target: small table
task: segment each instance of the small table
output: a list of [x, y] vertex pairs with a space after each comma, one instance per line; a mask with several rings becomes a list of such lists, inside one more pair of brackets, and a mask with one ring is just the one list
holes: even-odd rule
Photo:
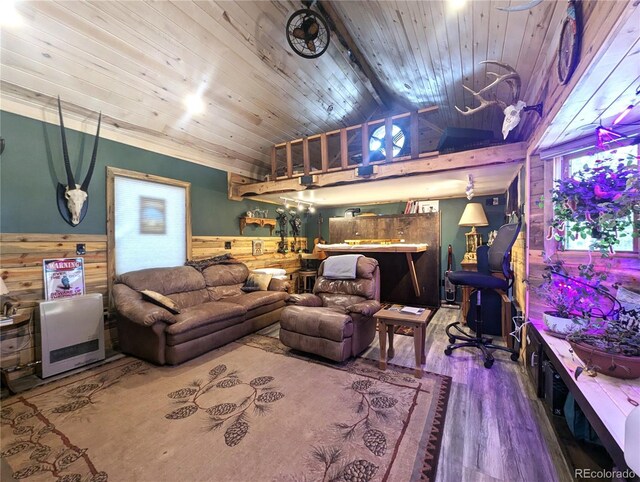
[[[4, 325], [0, 325], [0, 332], [3, 333], [10, 330], [22, 327], [28, 324], [31, 319], [31, 314], [23, 314], [10, 315], [12, 322]], [[15, 394], [16, 392], [9, 377], [9, 373], [23, 367], [19, 364], [13, 367], [7, 368], [0, 367], [0, 383], [7, 388], [10, 394]]]
[[[426, 309], [420, 314], [412, 314], [383, 308], [374, 314], [379, 326], [379, 334], [380, 356], [379, 366], [381, 370], [386, 370], [387, 366], [387, 359], [392, 359], [395, 354], [393, 345], [394, 325], [396, 325], [414, 328], [414, 344], [416, 364], [415, 373], [415, 378], [422, 378], [423, 373], [422, 366], [426, 361], [425, 346], [425, 331], [426, 323], [431, 311]], [[389, 344], [388, 353], [386, 346], [387, 337], [388, 335]]]

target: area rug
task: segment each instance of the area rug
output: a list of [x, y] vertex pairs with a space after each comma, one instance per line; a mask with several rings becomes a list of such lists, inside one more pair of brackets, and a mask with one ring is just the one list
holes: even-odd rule
[[450, 378], [428, 372], [419, 380], [411, 376], [411, 371], [395, 366], [381, 372], [373, 361], [361, 359], [335, 365], [293, 354], [274, 338], [253, 335], [175, 367], [159, 367], [128, 357], [5, 400], [0, 411], [2, 480], [21, 479], [64, 482], [139, 481], [395, 481], [434, 480], [449, 392]]

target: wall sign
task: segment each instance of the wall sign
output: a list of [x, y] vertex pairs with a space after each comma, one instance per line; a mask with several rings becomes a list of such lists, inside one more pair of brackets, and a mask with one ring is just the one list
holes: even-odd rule
[[83, 295], [85, 293], [84, 270], [84, 259], [80, 258], [48, 259], [43, 259], [43, 267], [45, 296], [46, 300], [53, 300], [70, 297]]

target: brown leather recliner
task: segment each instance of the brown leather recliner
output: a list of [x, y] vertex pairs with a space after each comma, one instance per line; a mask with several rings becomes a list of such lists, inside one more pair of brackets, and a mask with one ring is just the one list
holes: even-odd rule
[[285, 345], [298, 350], [315, 354], [336, 361], [343, 361], [360, 353], [370, 345], [376, 335], [376, 324], [373, 316], [380, 308], [380, 274], [377, 260], [362, 256], [357, 261], [355, 279], [330, 279], [323, 276], [325, 261], [320, 266], [316, 282], [313, 289], [313, 294], [292, 295], [289, 301], [294, 303], [285, 308], [281, 315], [280, 341]]

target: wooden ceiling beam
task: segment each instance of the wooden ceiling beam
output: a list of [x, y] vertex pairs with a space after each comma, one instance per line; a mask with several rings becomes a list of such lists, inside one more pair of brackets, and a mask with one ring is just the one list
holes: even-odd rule
[[[519, 162], [525, 159], [527, 146], [524, 142], [488, 147], [474, 150], [441, 155], [426, 153], [419, 159], [374, 165], [374, 173], [366, 178], [357, 176], [357, 168], [333, 172], [313, 174], [313, 187], [322, 187], [346, 183], [352, 183], [377, 180], [394, 177], [438, 172], [450, 170], [456, 170]], [[233, 192], [235, 199], [253, 195], [260, 195], [280, 192], [305, 190], [308, 186], [300, 184], [300, 177], [274, 181], [251, 183], [246, 181], [229, 188], [229, 193]], [[233, 183], [235, 178], [230, 178], [228, 182]]]
[[333, 31], [338, 35], [340, 42], [350, 51], [350, 59], [369, 81], [374, 91], [374, 97], [378, 98], [387, 110], [392, 110], [399, 105], [404, 109], [411, 109], [412, 107], [395, 95], [383, 84], [357, 44], [334, 6], [332, 1], [326, 0], [322, 0], [317, 3], [317, 7], [329, 22]]

